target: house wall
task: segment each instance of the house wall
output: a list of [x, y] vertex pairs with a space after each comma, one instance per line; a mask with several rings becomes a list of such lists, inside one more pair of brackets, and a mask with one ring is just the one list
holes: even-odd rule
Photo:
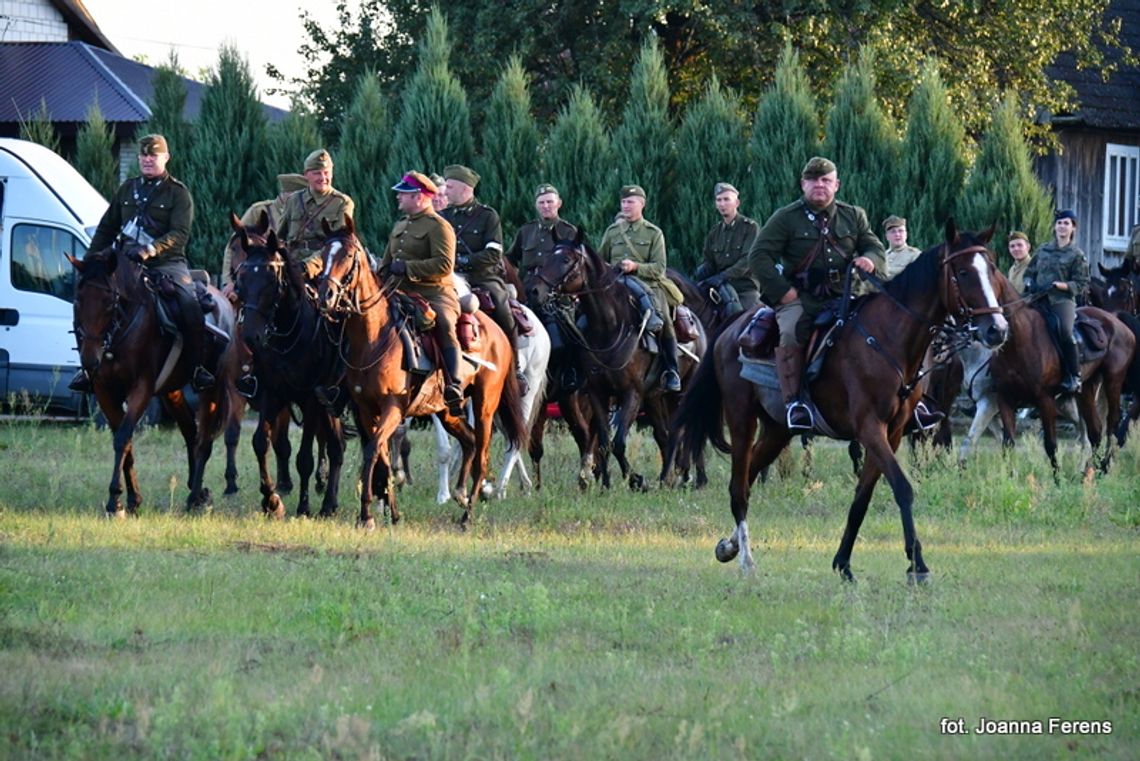
[[0, 42], [65, 42], [69, 40], [68, 27], [62, 15], [46, 0], [0, 0]]

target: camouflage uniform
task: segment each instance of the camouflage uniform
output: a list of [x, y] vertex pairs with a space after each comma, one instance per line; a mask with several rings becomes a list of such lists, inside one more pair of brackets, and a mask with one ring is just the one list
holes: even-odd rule
[[[1062, 247], [1054, 240], [1044, 244], [1035, 252], [1024, 274], [1025, 293], [1046, 292], [1049, 307], [1059, 323], [1058, 332], [1062, 360], [1069, 377], [1063, 382], [1067, 385], [1066, 391], [1075, 391], [1079, 389], [1080, 368], [1077, 344], [1073, 332], [1076, 313], [1076, 299], [1084, 295], [1089, 283], [1089, 269], [1084, 252], [1072, 242]], [[1053, 287], [1052, 282], [1066, 282], [1068, 289], [1063, 291]]]

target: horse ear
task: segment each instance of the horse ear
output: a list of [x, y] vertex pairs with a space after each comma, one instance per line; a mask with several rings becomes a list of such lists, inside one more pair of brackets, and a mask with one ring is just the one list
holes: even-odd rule
[[983, 245], [987, 244], [992, 239], [996, 229], [996, 222], [985, 229], [978, 233], [977, 238], [979, 242]]
[[279, 242], [277, 238], [276, 231], [270, 230], [266, 239], [266, 247], [271, 251], [277, 251], [279, 248]]
[[231, 209], [230, 216], [230, 220], [231, 228], [236, 232], [242, 232], [243, 227], [239, 218]]
[[578, 227], [575, 237], [573, 242], [576, 247], [584, 244], [586, 237], [584, 227]]
[[264, 235], [270, 226], [270, 221], [268, 213], [265, 209], [262, 209], [260, 213], [256, 227], [257, 232]]
[[[1106, 278], [1110, 275], [1104, 266], [1103, 262], [1098, 262], [1098, 266], [1101, 276]], [[1126, 266], [1128, 261], [1126, 260]]]
[[326, 238], [332, 235], [333, 231], [327, 219], [321, 218], [321, 227], [324, 234]]
[[954, 217], [952, 216], [947, 219], [945, 230], [945, 234], [947, 243], [954, 245], [958, 241], [959, 235]]
[[82, 274], [85, 266], [83, 261], [75, 257], [70, 254], [65, 253], [64, 255], [71, 264], [78, 272]]
[[344, 229], [351, 235], [355, 235], [355, 226], [353, 218], [350, 214], [345, 214]]

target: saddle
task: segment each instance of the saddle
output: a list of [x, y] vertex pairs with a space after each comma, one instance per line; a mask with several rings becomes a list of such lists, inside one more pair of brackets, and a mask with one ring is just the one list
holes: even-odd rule
[[[520, 336], [534, 336], [534, 327], [529, 317], [522, 308], [522, 304], [514, 297], [508, 297], [508, 306], [513, 316]], [[480, 309], [488, 314], [495, 314], [495, 305], [491, 293], [484, 288], [472, 287], [472, 291], [477, 297]]]
[[700, 330], [697, 319], [690, 309], [683, 305], [677, 307], [674, 319], [674, 327], [676, 338], [679, 343], [690, 343], [697, 340], [700, 335]]
[[404, 349], [404, 369], [410, 373], [424, 375], [431, 373], [441, 362], [442, 357], [439, 345], [434, 333], [436, 322], [436, 312], [427, 300], [420, 294], [396, 291], [390, 302], [390, 315]]
[[[1107, 351], [1109, 340], [1103, 324], [1098, 320], [1078, 310], [1074, 324], [1074, 336], [1077, 340], [1080, 359], [1083, 362], [1097, 359]], [[1050, 338], [1056, 350], [1060, 353], [1060, 327], [1059, 322], [1051, 310], [1044, 304], [1038, 303], [1033, 306], [1043, 315]]]
[[[156, 273], [144, 272], [143, 277], [148, 289], [154, 294], [156, 311], [160, 330], [170, 336], [175, 337], [179, 334], [180, 310], [178, 302], [178, 287], [167, 277]], [[205, 327], [208, 336], [223, 343], [228, 342], [230, 336], [220, 327], [221, 315], [219, 305], [208, 291], [206, 282], [198, 278], [193, 278], [193, 285], [196, 298], [203, 314]]]
[[[775, 350], [779, 341], [779, 332], [774, 308], [761, 307], [741, 330], [737, 337], [738, 351], [744, 359], [755, 361], [763, 360], [774, 361]], [[813, 380], [819, 373], [828, 349], [834, 344], [830, 337], [837, 326], [841, 305], [841, 299], [834, 299], [826, 305], [814, 320], [807, 351], [808, 362], [805, 374], [805, 381]], [[851, 315], [856, 307], [852, 305]]]

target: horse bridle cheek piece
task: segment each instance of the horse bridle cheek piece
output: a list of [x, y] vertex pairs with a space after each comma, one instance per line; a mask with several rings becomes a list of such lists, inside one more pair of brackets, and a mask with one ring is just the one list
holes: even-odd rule
[[962, 316], [970, 321], [976, 316], [1001, 313], [1003, 311], [1001, 306], [970, 307], [966, 302], [959, 285], [957, 277], [954, 273], [951, 265], [954, 260], [962, 256], [989, 252], [984, 246], [974, 246], [953, 252], [949, 252], [949, 244], [945, 244], [947, 250], [942, 259], [941, 263], [948, 275], [943, 282], [943, 302], [951, 313]]

